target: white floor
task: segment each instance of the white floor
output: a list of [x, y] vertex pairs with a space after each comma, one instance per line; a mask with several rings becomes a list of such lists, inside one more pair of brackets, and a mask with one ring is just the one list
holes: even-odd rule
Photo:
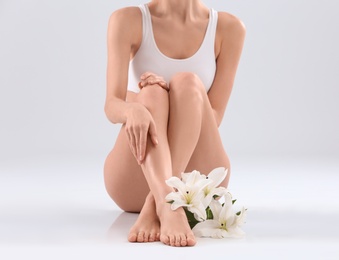
[[247, 235], [244, 239], [215, 239], [199, 238], [196, 246], [191, 248], [172, 248], [158, 243], [142, 244], [128, 243], [125, 238], [137, 215], [124, 213], [110, 200], [104, 189], [102, 174], [103, 158], [52, 156], [40, 156], [18, 161], [7, 160], [0, 163], [0, 259], [116, 259], [120, 256], [129, 259], [133, 257], [146, 257], [152, 259], [172, 259], [176, 256], [191, 258], [196, 257], [210, 259], [218, 257], [238, 259], [339, 259], [339, 158], [309, 158], [297, 159], [258, 157], [236, 157], [232, 159], [232, 175], [230, 189], [238, 204], [245, 205], [248, 209], [248, 218], [244, 228]]

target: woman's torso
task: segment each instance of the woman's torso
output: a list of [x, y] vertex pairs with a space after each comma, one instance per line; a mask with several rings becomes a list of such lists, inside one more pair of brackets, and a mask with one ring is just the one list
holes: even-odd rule
[[131, 53], [131, 57], [129, 69], [127, 100], [133, 101], [139, 91], [138, 86], [140, 75], [146, 71], [150, 71], [164, 77], [168, 83], [171, 76], [178, 72], [187, 71], [197, 74], [203, 82], [207, 92], [212, 85], [216, 68], [216, 59], [218, 47], [216, 40], [216, 31], [218, 16], [217, 12], [213, 9], [209, 9], [206, 19], [197, 19], [186, 25], [180, 27], [179, 23], [170, 22], [158, 17], [151, 15], [152, 9], [146, 4], [139, 6], [142, 17], [142, 27], [141, 38], [137, 44], [135, 51]]

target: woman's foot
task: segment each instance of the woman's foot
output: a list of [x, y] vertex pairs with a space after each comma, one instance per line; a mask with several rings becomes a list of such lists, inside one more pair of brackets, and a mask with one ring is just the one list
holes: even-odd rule
[[185, 213], [183, 208], [179, 208], [174, 211], [170, 208], [170, 204], [166, 203], [161, 209], [158, 209], [158, 212], [161, 224], [161, 230], [160, 241], [167, 245], [179, 247], [188, 246], [193, 246], [197, 243], [194, 235], [190, 227]]
[[132, 227], [129, 233], [128, 240], [130, 242], [152, 242], [160, 240], [160, 224], [159, 219], [157, 215], [154, 201], [153, 196], [149, 195], [146, 199], [145, 203], [142, 209], [136, 222]]

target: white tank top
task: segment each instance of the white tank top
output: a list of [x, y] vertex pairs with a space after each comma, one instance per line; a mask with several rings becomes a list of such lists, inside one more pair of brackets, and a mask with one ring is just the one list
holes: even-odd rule
[[209, 20], [206, 32], [202, 43], [197, 52], [188, 58], [182, 59], [173, 59], [163, 54], [158, 48], [155, 41], [152, 26], [151, 15], [146, 3], [139, 6], [142, 14], [142, 26], [143, 24], [142, 40], [141, 44], [137, 52], [129, 64], [128, 83], [128, 91], [132, 91], [138, 93], [140, 90], [138, 86], [139, 81], [142, 74], [148, 71], [163, 77], [168, 84], [174, 74], [181, 72], [192, 72], [199, 76], [203, 83], [207, 92], [210, 88], [214, 79], [216, 68], [216, 63], [214, 47], [215, 43], [216, 25], [217, 27], [218, 14], [214, 9], [210, 9]]

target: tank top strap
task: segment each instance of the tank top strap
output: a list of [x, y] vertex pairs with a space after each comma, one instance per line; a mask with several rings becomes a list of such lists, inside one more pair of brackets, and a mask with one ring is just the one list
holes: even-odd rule
[[208, 29], [205, 36], [206, 38], [206, 42], [207, 48], [213, 48], [214, 51], [214, 47], [215, 41], [216, 31], [218, 20], [218, 12], [215, 10], [211, 8], [210, 11], [210, 18]]
[[152, 25], [151, 21], [150, 12], [149, 13], [147, 4], [140, 4], [138, 7], [140, 8], [142, 15], [142, 31], [143, 41], [147, 40], [151, 36], [152, 30]]

